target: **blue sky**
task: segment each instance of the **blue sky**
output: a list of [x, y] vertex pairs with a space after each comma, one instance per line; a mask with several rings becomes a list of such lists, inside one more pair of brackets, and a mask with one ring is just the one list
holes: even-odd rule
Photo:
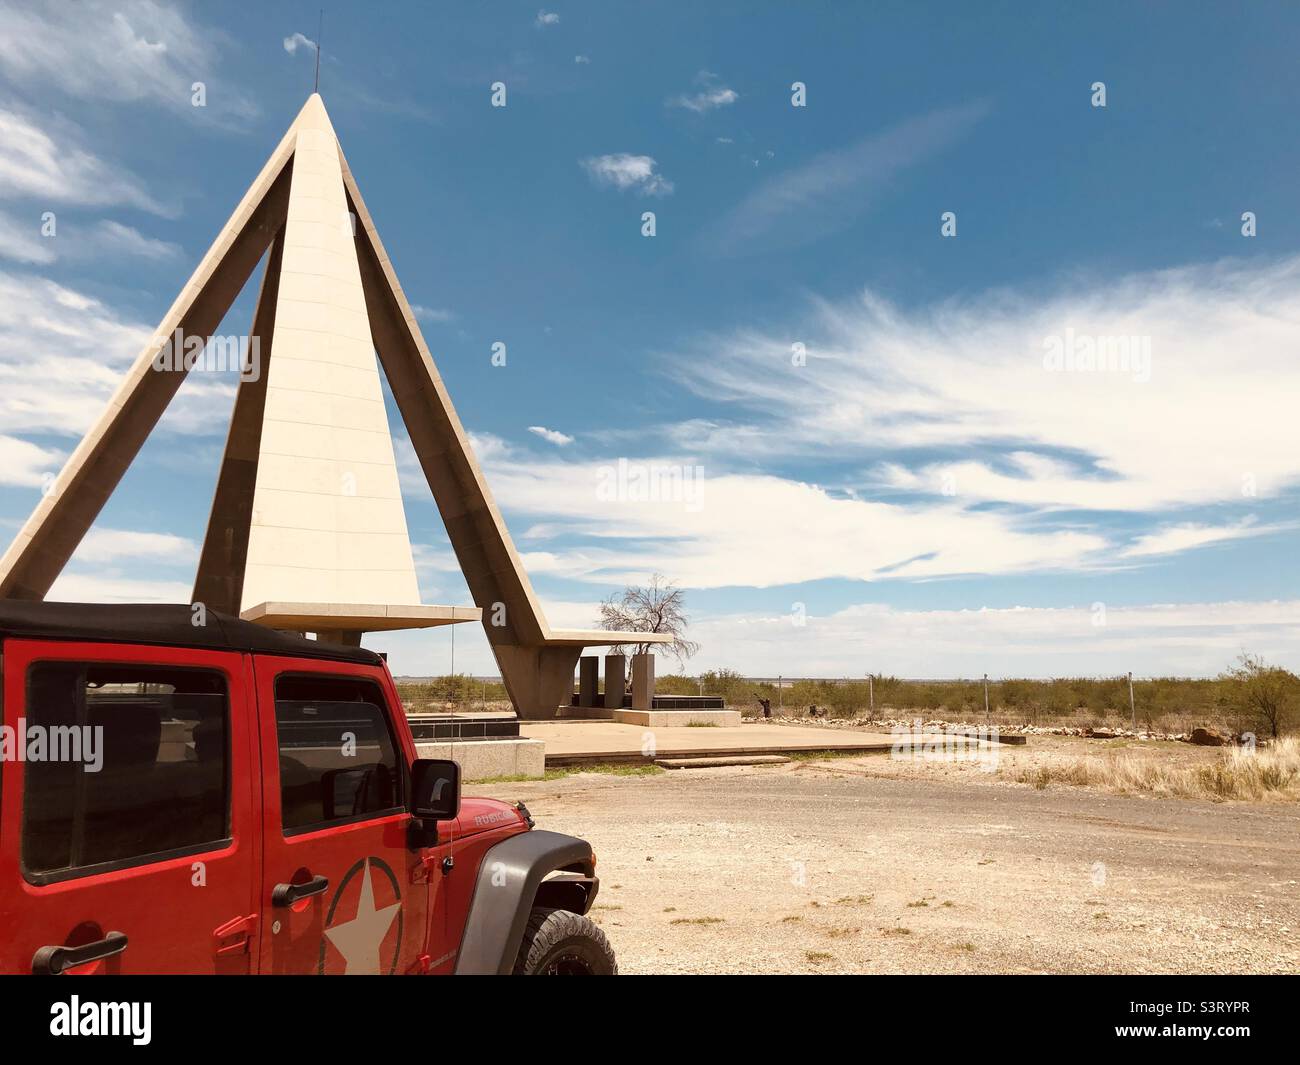
[[[862, 5], [594, 4], [334, 5], [325, 11], [321, 89], [332, 120], [553, 625], [590, 626], [600, 598], [657, 570], [684, 586], [702, 650], [689, 669], [727, 666], [759, 674], [908, 676], [1215, 673], [1244, 648], [1300, 668], [1296, 534], [1300, 513], [1300, 217], [1295, 208], [1298, 11], [1285, 5]], [[310, 91], [319, 4], [177, 5], [132, 1], [59, 7], [0, 4], [0, 533], [11, 536], [108, 396]], [[59, 598], [187, 600], [234, 387], [211, 375], [189, 381], [53, 593]], [[428, 602], [468, 602], [436, 513], [390, 405], [423, 595]], [[618, 463], [692, 479], [689, 498], [604, 497], [599, 486]], [[449, 633], [375, 637], [400, 672], [444, 671], [452, 662]], [[1047, 365], [1052, 343], [1099, 343], [1133, 337], [1134, 364], [1101, 370]], [[481, 632], [459, 628], [456, 668], [493, 670]], [[254, 285], [228, 316], [225, 331], [247, 331]], [[491, 83], [506, 84], [507, 107], [490, 106]], [[807, 107], [792, 107], [792, 83], [805, 83]], [[507, 366], [490, 363], [495, 341], [507, 344]], [[205, 83], [206, 107], [191, 106], [193, 82]], [[956, 236], [941, 236], [942, 214], [955, 213]], [[642, 236], [643, 212], [655, 212], [656, 235]]]

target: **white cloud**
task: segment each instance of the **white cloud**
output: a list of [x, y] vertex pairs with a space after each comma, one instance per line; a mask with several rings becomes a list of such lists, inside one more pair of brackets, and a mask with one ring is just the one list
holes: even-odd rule
[[550, 429], [542, 426], [529, 426], [528, 431], [555, 445], [564, 446], [573, 443], [574, 437], [570, 436], [559, 431]]
[[656, 172], [657, 162], [652, 156], [617, 153], [582, 159], [578, 161], [597, 185], [616, 188], [620, 191], [632, 190], [647, 195], [664, 197], [674, 191], [674, 184]]
[[[0, 71], [13, 84], [42, 97], [52, 90], [70, 97], [95, 102], [149, 102], [202, 120], [211, 117], [245, 120], [259, 113], [253, 99], [238, 87], [238, 74], [224, 75], [232, 45], [230, 37], [212, 27], [192, 22], [183, 7], [143, 0], [84, 0], [74, 4], [0, 5]], [[207, 107], [191, 106], [192, 84], [203, 81], [207, 88]]]
[[696, 78], [696, 82], [699, 87], [696, 92], [689, 94], [682, 94], [669, 100], [669, 105], [690, 110], [696, 113], [703, 113], [733, 104], [739, 98], [739, 94], [733, 89], [722, 84], [715, 74], [703, 70]]
[[48, 432], [80, 436], [100, 414], [124, 372], [152, 333], [142, 323], [129, 321], [99, 301], [44, 279], [0, 271], [0, 432]]
[[291, 55], [295, 54], [300, 47], [310, 50], [314, 52], [317, 46], [315, 41], [309, 38], [300, 32], [296, 32], [289, 36], [284, 38], [282, 43], [285, 52]]
[[159, 215], [173, 215], [175, 210], [161, 204], [150, 195], [136, 176], [101, 159], [81, 145], [82, 131], [60, 119], [39, 120], [0, 107], [0, 142], [6, 146], [0, 156], [0, 198], [24, 198], [46, 205], [66, 203], [87, 207], [120, 205], [134, 207]]
[[134, 228], [111, 220], [103, 220], [96, 225], [92, 235], [95, 254], [109, 254], [160, 261], [175, 260], [183, 255], [183, 250], [178, 244], [146, 236]]
[[1138, 558], [1172, 554], [1205, 546], [1294, 529], [1295, 523], [1262, 524], [1249, 517], [1231, 525], [1213, 526], [1189, 522], [1163, 527], [1154, 532], [1137, 537], [1131, 545], [1123, 550], [1122, 556], [1128, 558]]
[[101, 603], [189, 603], [192, 595], [192, 582], [177, 580], [163, 580], [132, 577], [110, 572], [99, 572], [92, 574], [65, 571], [55, 581], [46, 597], [49, 601]]
[[[1103, 558], [1109, 542], [1099, 534], [1069, 529], [1023, 529], [1013, 514], [968, 510], [949, 502], [914, 506], [841, 498], [819, 487], [770, 476], [728, 473], [698, 477], [691, 459], [649, 456], [629, 462], [622, 475], [616, 462], [545, 460], [508, 447], [497, 438], [474, 436], [473, 443], [496, 499], [509, 514], [532, 522], [513, 529], [529, 572], [600, 584], [616, 584], [645, 579], [656, 568], [689, 587], [768, 586], [834, 578], [858, 580], [1083, 568]], [[428, 493], [419, 475], [403, 485]], [[649, 489], [651, 470], [659, 479], [658, 489]], [[558, 545], [579, 537], [583, 546]]]
[[95, 527], [91, 528], [72, 557], [72, 562], [102, 564], [128, 559], [145, 559], [154, 567], [198, 564], [199, 548], [192, 540], [171, 534]]
[[534, 24], [537, 28], [542, 28], [559, 24], [561, 20], [559, 13], [549, 12], [543, 10], [539, 10]]
[[574, 63], [580, 65], [590, 64], [590, 57], [582, 54], [579, 54], [574, 56]]
[[[100, 417], [123, 375], [153, 334], [153, 328], [127, 318], [97, 299], [42, 278], [0, 271], [0, 433], [44, 433], [80, 437]], [[196, 435], [224, 432], [234, 391], [234, 375], [192, 372], [185, 381], [159, 424], [167, 430]]]
[[[853, 304], [815, 303], [812, 315], [783, 335], [751, 331], [710, 339], [673, 362], [679, 378], [700, 395], [741, 407], [736, 426], [717, 425], [706, 439], [697, 425], [681, 430], [697, 447], [738, 448], [751, 457], [836, 455], [839, 460], [874, 465], [867, 487], [925, 500], [951, 490], [953, 502], [1009, 504], [1026, 511], [1087, 510], [1153, 514], [1212, 502], [1246, 510], [1300, 482], [1300, 420], [1294, 416], [1294, 396], [1300, 393], [1300, 362], [1293, 357], [1300, 318], [1300, 257], [1276, 262], [1222, 263], [1033, 291], [1003, 291], [906, 310], [869, 293]], [[1079, 335], [1151, 337], [1151, 379], [1143, 384], [1125, 373], [1055, 372], [1044, 368], [1044, 338], [1071, 328]], [[807, 366], [791, 366], [791, 343], [806, 342]]]
[[30, 442], [11, 436], [0, 434], [0, 485], [10, 485], [24, 487], [41, 487], [51, 475], [57, 472], [65, 457], [63, 453], [54, 449], [44, 448]]
[[830, 232], [842, 230], [846, 222], [869, 207], [904, 169], [919, 163], [954, 144], [988, 113], [987, 103], [979, 102], [927, 114], [904, 122], [843, 148], [823, 153], [802, 166], [775, 177], [764, 183], [701, 235], [704, 246], [728, 255], [755, 241], [788, 246], [810, 242]]
[[436, 323], [446, 323], [454, 320], [456, 316], [453, 311], [443, 308], [431, 308], [416, 304], [412, 306], [412, 310], [418, 320]]
[[30, 217], [0, 212], [0, 256], [25, 264], [46, 265], [62, 258], [84, 261], [104, 257], [120, 258], [127, 257], [163, 262], [175, 260], [183, 255], [183, 249], [174, 243], [146, 236], [134, 228], [111, 220], [103, 220], [83, 227], [76, 219], [58, 219], [55, 233], [48, 236], [42, 234], [40, 214], [32, 213]]
[[31, 217], [13, 216], [0, 211], [0, 257], [26, 264], [45, 265], [53, 262], [56, 258], [53, 239], [41, 235], [39, 213], [33, 213]]
[[690, 667], [697, 670], [723, 666], [756, 676], [864, 677], [867, 672], [913, 678], [972, 678], [987, 672], [991, 677], [1116, 676], [1132, 670], [1136, 677], [1219, 674], [1244, 649], [1294, 669], [1300, 666], [1300, 600], [1139, 605], [1107, 608], [1101, 625], [1090, 603], [1074, 607], [959, 610], [907, 610], [867, 603], [823, 616], [807, 615], [805, 625], [795, 626], [789, 604], [775, 605], [770, 613], [700, 618], [689, 631], [702, 648]]

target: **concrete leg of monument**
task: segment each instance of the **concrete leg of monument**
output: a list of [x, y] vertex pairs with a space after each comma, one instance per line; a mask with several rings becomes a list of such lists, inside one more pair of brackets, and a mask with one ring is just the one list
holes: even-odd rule
[[524, 646], [499, 644], [493, 646], [504, 684], [519, 718], [523, 720], [555, 720], [558, 707], [571, 703], [574, 684], [574, 671], [583, 649], [578, 646]]

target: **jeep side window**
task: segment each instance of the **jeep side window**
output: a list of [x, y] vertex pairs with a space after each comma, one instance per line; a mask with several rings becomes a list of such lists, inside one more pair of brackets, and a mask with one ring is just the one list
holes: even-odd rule
[[396, 812], [402, 808], [402, 777], [380, 687], [372, 681], [338, 676], [286, 674], [276, 678], [275, 703], [281, 786], [282, 827], [286, 835]]
[[117, 664], [46, 662], [33, 664], [28, 671], [25, 719], [22, 861], [27, 878], [39, 883], [211, 848], [229, 839], [228, 697], [224, 676], [210, 671]]

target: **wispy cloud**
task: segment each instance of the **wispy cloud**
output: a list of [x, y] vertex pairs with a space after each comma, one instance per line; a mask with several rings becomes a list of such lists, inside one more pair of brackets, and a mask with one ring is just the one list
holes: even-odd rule
[[[39, 277], [0, 271], [0, 433], [14, 434], [35, 433], [78, 438], [95, 422], [119, 384], [122, 375], [152, 335], [152, 327], [128, 318], [101, 301], [76, 290]], [[160, 426], [170, 431], [202, 435], [224, 432], [233, 393], [233, 376], [208, 373], [191, 373], [165, 414]]]
[[445, 308], [432, 308], [417, 304], [412, 306], [412, 310], [418, 320], [433, 323], [445, 323], [453, 321], [456, 316], [454, 312]]
[[574, 437], [559, 431], [536, 425], [528, 427], [528, 431], [557, 446], [565, 446], [574, 442]]
[[178, 244], [144, 235], [133, 227], [110, 220], [103, 220], [93, 227], [91, 238], [94, 254], [111, 254], [158, 261], [168, 261], [181, 257], [184, 251]]
[[133, 174], [102, 159], [85, 147], [80, 129], [61, 119], [39, 120], [16, 111], [0, 108], [0, 141], [5, 147], [0, 156], [0, 198], [33, 200], [50, 206], [66, 203], [82, 207], [127, 206], [164, 216], [175, 215], [175, 209], [162, 204], [147, 192], [141, 180]]
[[651, 156], [626, 153], [618, 153], [585, 158], [579, 161], [594, 183], [600, 186], [616, 188], [621, 191], [632, 191], [651, 196], [668, 196], [674, 191], [674, 184], [658, 173], [656, 160]]
[[695, 92], [678, 95], [668, 101], [669, 106], [679, 107], [698, 113], [703, 113], [733, 104], [739, 99], [739, 94], [733, 89], [723, 84], [716, 74], [702, 70], [695, 80], [697, 87]]
[[[1300, 422], [1293, 409], [1300, 382], [1294, 342], [1300, 328], [1300, 257], [1271, 262], [1232, 262], [1139, 274], [1102, 282], [1073, 278], [904, 310], [872, 293], [850, 303], [814, 303], [811, 315], [777, 333], [750, 330], [706, 338], [671, 361], [676, 377], [701, 395], [737, 408], [729, 423], [686, 426], [678, 439], [746, 458], [834, 456], [869, 469], [860, 486], [895, 498], [942, 499], [1015, 507], [1026, 513], [1119, 512], [1169, 519], [1172, 510], [1209, 505], [1234, 506], [1239, 517], [1300, 484]], [[1072, 332], [1077, 337], [1147, 337], [1150, 344], [1149, 381], [1120, 370], [1056, 370], [1046, 361], [1047, 340]], [[1200, 523], [1189, 513], [1177, 532], [1150, 530], [1133, 557], [1204, 539], [1226, 522]], [[792, 365], [791, 343], [805, 343], [807, 365]], [[1244, 524], [1236, 535], [1257, 534]]]
[[[198, 24], [183, 7], [146, 0], [84, 0], [75, 4], [0, 5], [0, 70], [11, 83], [39, 95], [52, 91], [90, 102], [145, 102], [202, 119], [246, 121], [259, 113], [253, 98], [240, 88], [234, 75], [226, 81], [223, 65], [233, 42], [214, 27]], [[200, 81], [209, 89], [205, 107], [192, 106], [192, 86]]]
[[40, 487], [56, 472], [66, 456], [58, 450], [42, 447], [28, 441], [0, 433], [0, 484], [22, 487]]
[[1121, 552], [1124, 558], [1140, 558], [1172, 554], [1210, 545], [1289, 530], [1295, 527], [1294, 523], [1262, 524], [1250, 516], [1235, 523], [1217, 526], [1190, 522], [1163, 527], [1154, 532], [1140, 536]]
[[[773, 586], [820, 580], [928, 580], [942, 577], [1124, 569], [1246, 537], [1283, 536], [1291, 526], [1259, 515], [1270, 500], [1300, 484], [1300, 422], [1290, 409], [1300, 389], [1300, 366], [1292, 356], [1300, 318], [1299, 258], [1279, 263], [1230, 264], [1148, 274], [1105, 283], [1069, 281], [904, 310], [873, 296], [845, 304], [815, 303], [812, 315], [779, 334], [752, 331], [702, 338], [670, 363], [676, 380], [733, 417], [667, 429], [664, 451], [625, 456], [640, 480], [602, 499], [617, 461], [534, 455], [493, 438], [475, 437], [496, 496], [508, 513], [530, 522], [521, 536], [533, 573], [606, 585], [643, 578], [655, 565], [692, 587]], [[1044, 337], [1069, 327], [1098, 334], [1151, 334], [1154, 367], [1148, 383], [1112, 372], [1056, 372], [1044, 367]], [[639, 496], [651, 471], [677, 477], [704, 465], [694, 508], [680, 498]], [[806, 364], [791, 362], [794, 338], [806, 343]], [[1249, 351], [1249, 364], [1223, 355]], [[1195, 512], [1215, 507], [1214, 520]], [[655, 432], [639, 430], [641, 445]]]
[[41, 218], [32, 210], [25, 216], [0, 211], [0, 257], [25, 264], [46, 265], [61, 259], [83, 262], [103, 258], [114, 260], [129, 258], [168, 263], [182, 256], [183, 249], [174, 243], [146, 236], [133, 227], [111, 220], [82, 224], [79, 219], [61, 218], [50, 236], [41, 232]]
[[57, 257], [53, 239], [40, 234], [40, 220], [38, 212], [30, 212], [25, 216], [0, 212], [0, 256], [20, 263], [32, 265], [44, 265], [54, 262]]
[[192, 540], [176, 535], [154, 532], [103, 528], [96, 526], [91, 529], [76, 550], [74, 558], [79, 561], [99, 564], [130, 559], [149, 559], [154, 565], [164, 566], [168, 565], [185, 566], [197, 563], [199, 554], [198, 547]]
[[560, 24], [561, 18], [558, 13], [539, 10], [534, 22], [535, 27], [540, 29]]
[[703, 233], [702, 244], [720, 254], [733, 254], [754, 244], [789, 246], [810, 242], [839, 227], [871, 206], [900, 173], [951, 146], [988, 114], [990, 105], [982, 101], [930, 113], [901, 123], [842, 148], [823, 153], [803, 165], [766, 181]]

